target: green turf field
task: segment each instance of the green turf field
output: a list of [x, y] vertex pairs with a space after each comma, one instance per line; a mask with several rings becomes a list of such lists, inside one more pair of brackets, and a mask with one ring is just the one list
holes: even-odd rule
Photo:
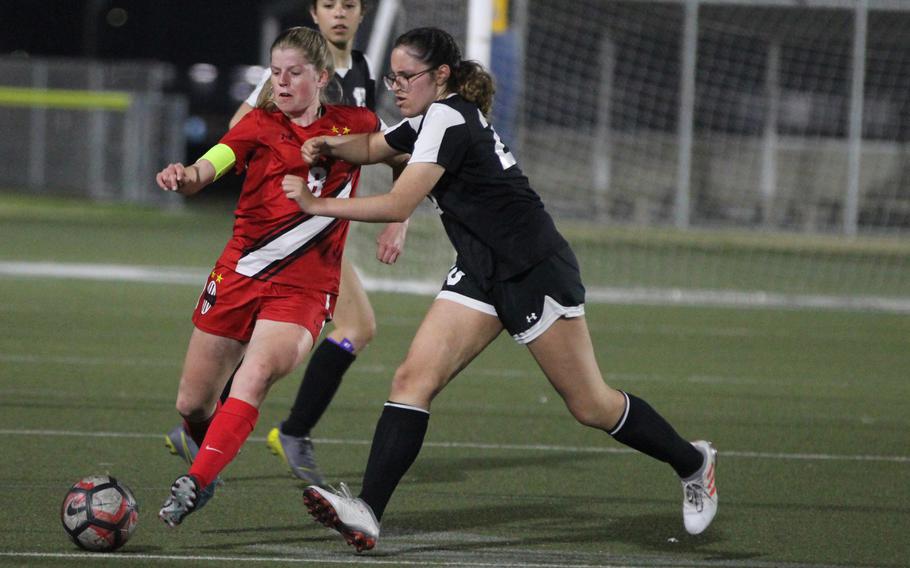
[[[0, 477], [7, 504], [0, 519], [0, 566], [140, 565], [181, 566], [251, 565], [256, 566], [379, 564], [385, 566], [907, 566], [910, 551], [910, 382], [910, 316], [869, 312], [588, 305], [588, 319], [606, 381], [642, 396], [663, 413], [685, 436], [710, 438], [719, 448], [720, 514], [705, 534], [690, 538], [682, 528], [680, 487], [669, 467], [628, 451], [604, 434], [575, 424], [524, 349], [501, 337], [436, 400], [424, 449], [387, 510], [378, 549], [359, 557], [338, 536], [312, 521], [301, 506], [301, 486], [264, 447], [264, 436], [289, 408], [299, 374], [275, 386], [250, 441], [224, 474], [226, 482], [210, 504], [172, 531], [155, 517], [172, 479], [184, 471], [181, 462], [165, 452], [162, 434], [177, 422], [173, 404], [193, 306], [201, 286], [0, 275]], [[113, 206], [45, 205], [0, 200], [0, 261], [98, 262], [207, 269], [227, 237], [231, 219], [221, 211], [200, 211], [169, 214]], [[379, 324], [379, 336], [351, 370], [315, 434], [320, 463], [330, 479], [359, 487], [372, 433], [393, 372], [431, 297], [372, 293]], [[141, 504], [139, 530], [122, 551], [99, 559], [69, 544], [59, 521], [59, 505], [70, 483], [94, 472], [111, 472], [132, 488]]]

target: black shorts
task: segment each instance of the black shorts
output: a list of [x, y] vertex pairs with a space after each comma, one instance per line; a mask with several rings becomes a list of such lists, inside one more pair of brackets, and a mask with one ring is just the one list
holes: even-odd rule
[[459, 268], [457, 261], [449, 272], [437, 297], [455, 302], [498, 318], [506, 329], [518, 343], [526, 344], [538, 337], [561, 317], [573, 318], [584, 315], [585, 290], [581, 280], [578, 263], [570, 247], [564, 247], [525, 272], [508, 280], [494, 282], [489, 290], [484, 291], [472, 277]]

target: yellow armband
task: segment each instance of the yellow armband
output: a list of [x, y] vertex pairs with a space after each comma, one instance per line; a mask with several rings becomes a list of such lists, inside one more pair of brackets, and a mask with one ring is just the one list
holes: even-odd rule
[[205, 159], [210, 162], [215, 168], [215, 180], [217, 180], [235, 164], [236, 160], [235, 154], [231, 148], [225, 144], [219, 143], [207, 151], [199, 160]]

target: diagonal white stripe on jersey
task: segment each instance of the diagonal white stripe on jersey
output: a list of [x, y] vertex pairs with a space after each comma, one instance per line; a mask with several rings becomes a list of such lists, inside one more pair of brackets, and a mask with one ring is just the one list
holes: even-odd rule
[[[285, 258], [293, 253], [309, 242], [336, 219], [331, 217], [313, 216], [291, 230], [270, 242], [264, 246], [241, 257], [237, 263], [236, 272], [245, 276], [251, 277], [259, 273], [274, 262]], [[338, 193], [337, 198], [349, 198], [352, 191], [353, 179]]]

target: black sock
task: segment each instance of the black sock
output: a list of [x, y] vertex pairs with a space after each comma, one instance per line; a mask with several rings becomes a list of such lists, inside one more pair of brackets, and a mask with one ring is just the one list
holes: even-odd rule
[[619, 422], [609, 433], [616, 440], [651, 457], [670, 464], [681, 478], [689, 477], [701, 467], [704, 457], [697, 449], [679, 435], [670, 424], [645, 401], [627, 393], [623, 393], [626, 397], [626, 410]]
[[371, 507], [378, 521], [382, 516], [385, 508], [399, 482], [416, 458], [421, 448], [429, 420], [429, 412], [418, 408], [389, 401], [385, 405], [375, 431], [370, 453], [359, 497]]
[[342, 380], [343, 376], [356, 357], [353, 353], [329, 339], [324, 339], [314, 351], [305, 371], [289, 416], [281, 425], [281, 430], [284, 434], [299, 437], [308, 435], [331, 402]]

